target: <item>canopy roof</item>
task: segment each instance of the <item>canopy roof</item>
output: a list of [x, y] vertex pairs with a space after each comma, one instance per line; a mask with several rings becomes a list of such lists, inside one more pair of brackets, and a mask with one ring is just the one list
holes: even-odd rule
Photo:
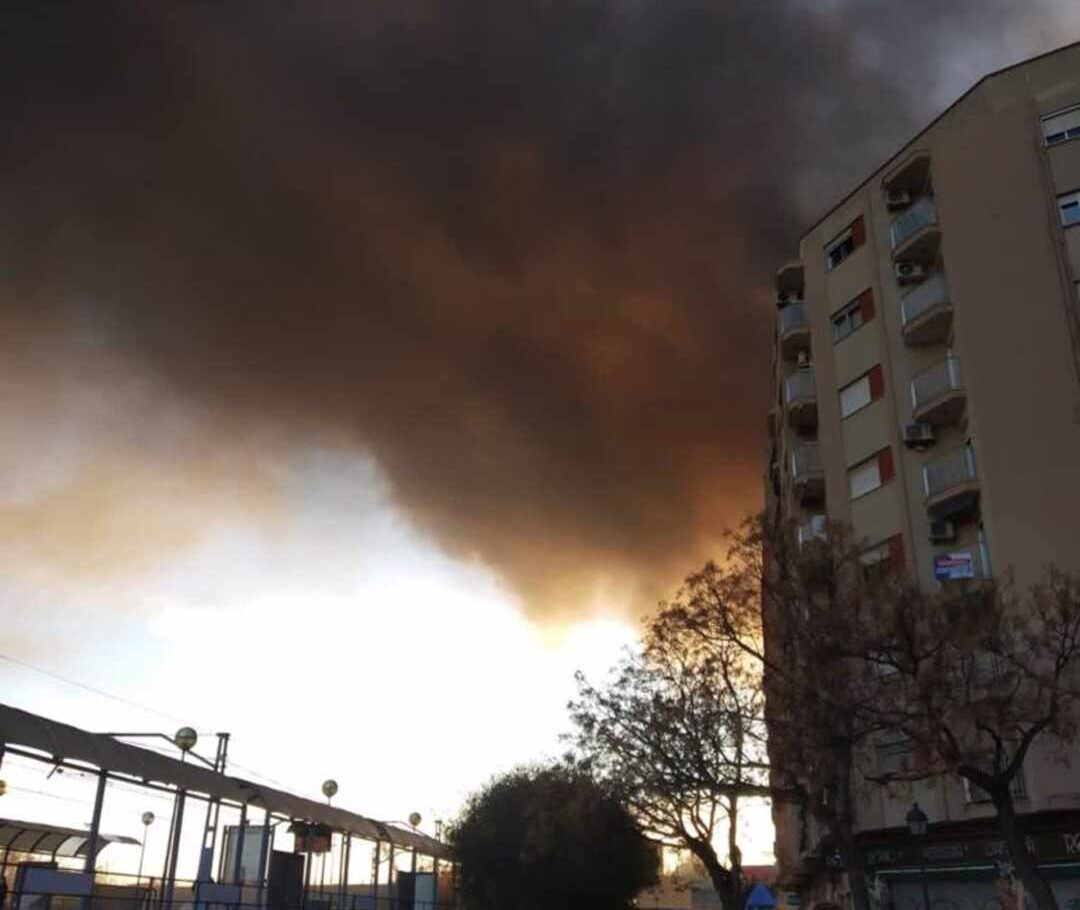
[[0, 741], [6, 746], [22, 746], [43, 752], [55, 759], [81, 762], [109, 772], [127, 775], [143, 781], [162, 784], [234, 803], [260, 807], [295, 820], [321, 823], [336, 831], [371, 840], [387, 841], [428, 856], [450, 859], [451, 851], [447, 845], [426, 835], [387, 824], [332, 806], [176, 759], [120, 741], [104, 734], [92, 733], [0, 703]]
[[[90, 838], [89, 831], [69, 828], [36, 822], [0, 818], [0, 849], [31, 854], [38, 854], [72, 858], [86, 856]], [[99, 833], [96, 854], [111, 843], [138, 845], [139, 841], [131, 837]]]

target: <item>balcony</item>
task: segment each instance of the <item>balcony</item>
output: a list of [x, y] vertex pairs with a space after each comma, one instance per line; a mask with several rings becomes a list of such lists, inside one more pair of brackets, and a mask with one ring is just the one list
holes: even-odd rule
[[792, 477], [795, 496], [803, 503], [820, 501], [824, 498], [825, 482], [818, 445], [814, 442], [795, 446], [792, 455]]
[[776, 289], [778, 298], [789, 299], [795, 295], [801, 295], [804, 284], [804, 272], [802, 263], [798, 260], [792, 260], [781, 267], [776, 274]]
[[825, 541], [827, 536], [826, 527], [826, 516], [822, 514], [815, 514], [805, 522], [799, 525], [796, 531], [797, 542], [800, 548], [813, 541]]
[[817, 410], [816, 387], [813, 369], [806, 368], [798, 370], [786, 379], [784, 388], [786, 407], [790, 424], [796, 429], [803, 432], [813, 430], [817, 425]]
[[939, 426], [956, 423], [963, 412], [966, 401], [966, 392], [963, 382], [958, 358], [950, 356], [944, 361], [917, 374], [911, 381], [911, 394], [913, 410], [913, 421]]
[[810, 351], [810, 328], [805, 303], [792, 303], [779, 310], [778, 317], [778, 335], [781, 352], [786, 359], [795, 359], [800, 351]]
[[890, 231], [893, 259], [926, 263], [932, 261], [936, 254], [940, 244], [940, 233], [937, 210], [933, 197], [924, 196], [900, 214], [893, 220]]
[[903, 338], [908, 345], [923, 345], [948, 341], [952, 326], [953, 310], [950, 294], [943, 274], [938, 272], [900, 299], [900, 308]]
[[901, 191], [916, 194], [925, 192], [930, 185], [930, 156], [927, 150], [916, 150], [910, 154], [885, 176], [882, 182], [882, 187], [885, 192]]
[[979, 502], [979, 485], [973, 449], [970, 445], [965, 445], [926, 463], [922, 469], [927, 510], [932, 520], [946, 519], [954, 517], [965, 517], [974, 511]]

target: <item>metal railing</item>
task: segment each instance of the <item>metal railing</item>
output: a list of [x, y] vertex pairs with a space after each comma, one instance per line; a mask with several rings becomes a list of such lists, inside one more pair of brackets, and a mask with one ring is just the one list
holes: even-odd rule
[[785, 400], [788, 405], [799, 400], [816, 398], [816, 388], [813, 369], [800, 369], [787, 378], [785, 382]]
[[[0, 864], [0, 873], [5, 881], [6, 899], [0, 903], [0, 910], [460, 910], [455, 896], [446, 893], [444, 878], [435, 898], [430, 872], [422, 872], [420, 877], [429, 879], [427, 887], [413, 890], [396, 877], [393, 883], [382, 881], [376, 886], [371, 883], [309, 883], [288, 896], [275, 891], [268, 881], [250, 882], [235, 886], [233, 894], [227, 899], [206, 893], [203, 888], [215, 889], [214, 883], [177, 878], [172, 884], [162, 878], [99, 870], [90, 874], [83, 891], [77, 893], [71, 888], [46, 888], [20, 883], [19, 867], [23, 865], [41, 868], [42, 864], [31, 861], [21, 863], [5, 859]], [[70, 874], [72, 878], [84, 878], [79, 869], [62, 866], [54, 871]], [[396, 874], [412, 881], [411, 875], [398, 869]]]
[[945, 454], [924, 465], [923, 470], [924, 491], [927, 498], [931, 498], [963, 484], [977, 480], [976, 466], [973, 448], [969, 445], [964, 445]]
[[802, 480], [809, 476], [819, 475], [823, 472], [819, 448], [817, 443], [807, 443], [797, 446], [792, 452], [792, 475], [795, 480]]
[[826, 516], [822, 514], [811, 516], [807, 521], [799, 525], [797, 529], [797, 541], [800, 547], [814, 540], [824, 540], [826, 537]]
[[902, 325], [906, 326], [934, 308], [949, 302], [949, 290], [943, 274], [939, 272], [922, 283], [918, 287], [901, 298], [900, 306]]
[[792, 331], [809, 327], [805, 304], [801, 303], [792, 303], [780, 310], [778, 315], [779, 331], [781, 337]]
[[954, 356], [949, 356], [943, 361], [915, 375], [911, 381], [911, 396], [913, 409], [918, 410], [930, 402], [949, 392], [964, 389], [959, 359]]
[[929, 225], [937, 223], [938, 217], [935, 203], [932, 197], [926, 196], [921, 199], [894, 219], [890, 228], [891, 248], [895, 250], [916, 233]]

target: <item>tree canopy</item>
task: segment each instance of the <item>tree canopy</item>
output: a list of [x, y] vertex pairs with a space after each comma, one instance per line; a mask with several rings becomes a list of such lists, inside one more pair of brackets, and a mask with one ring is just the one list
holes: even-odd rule
[[461, 886], [464, 903], [472, 910], [549, 910], [555, 906], [567, 910], [624, 910], [636, 894], [657, 881], [658, 849], [646, 839], [636, 821], [617, 796], [580, 769], [560, 766], [544, 768], [521, 768], [496, 779], [470, 798], [463, 813], [450, 832], [461, 866]]

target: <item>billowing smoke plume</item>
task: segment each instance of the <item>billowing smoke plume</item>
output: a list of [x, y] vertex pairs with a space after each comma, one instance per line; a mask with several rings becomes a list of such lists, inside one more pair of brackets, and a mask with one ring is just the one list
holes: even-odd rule
[[[147, 547], [183, 545], [184, 532], [139, 533], [146, 514], [184, 514], [188, 527], [214, 520], [214, 498], [198, 492], [230, 490], [223, 508], [269, 496], [275, 477], [264, 458], [276, 448], [319, 444], [353, 448], [376, 457], [403, 508], [450, 551], [491, 563], [541, 612], [576, 608], [601, 580], [645, 604], [714, 546], [719, 529], [759, 503], [770, 315], [768, 276], [790, 254], [800, 226], [911, 131], [942, 84], [1069, 37], [1054, 31], [1051, 7], [1005, 0], [801, 0], [392, 0], [171, 4], [115, 2], [39, 4], [5, 12], [3, 103], [6, 141], [0, 147], [0, 248], [9, 438], [52, 444], [58, 411], [33, 402], [50, 385], [102, 387], [93, 407], [125, 450], [179, 481], [140, 502], [140, 476], [118, 454], [45, 495], [10, 495], [0, 510], [5, 545], [92, 514], [92, 534], [116, 545], [91, 551], [97, 568]], [[200, 442], [178, 446], [150, 401], [177, 408], [201, 429]], [[128, 369], [152, 390], [129, 409]], [[56, 549], [92, 544], [52, 533]]]

